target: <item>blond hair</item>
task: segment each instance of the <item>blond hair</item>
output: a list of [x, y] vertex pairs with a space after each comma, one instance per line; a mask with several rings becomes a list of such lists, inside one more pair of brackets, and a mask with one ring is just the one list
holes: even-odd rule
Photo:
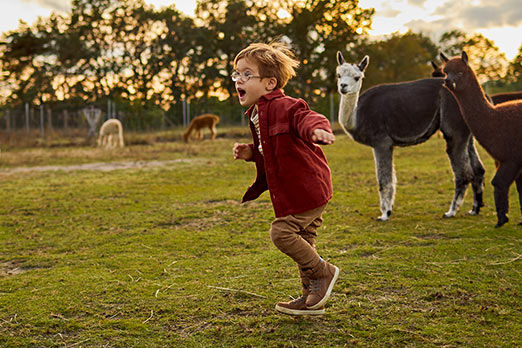
[[260, 76], [265, 77], [275, 77], [277, 81], [276, 88], [282, 88], [286, 85], [288, 81], [296, 75], [295, 69], [299, 66], [299, 62], [295, 58], [293, 53], [285, 44], [278, 42], [273, 42], [268, 44], [264, 43], [253, 43], [238, 53], [234, 60], [234, 68], [237, 68], [237, 62], [241, 59], [252, 59], [257, 63]]

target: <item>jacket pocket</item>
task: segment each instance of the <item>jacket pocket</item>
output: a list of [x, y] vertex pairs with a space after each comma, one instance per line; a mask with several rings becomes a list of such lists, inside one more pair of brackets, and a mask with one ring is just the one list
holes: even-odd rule
[[269, 127], [269, 136], [274, 136], [287, 133], [290, 133], [290, 127], [289, 123], [280, 123]]

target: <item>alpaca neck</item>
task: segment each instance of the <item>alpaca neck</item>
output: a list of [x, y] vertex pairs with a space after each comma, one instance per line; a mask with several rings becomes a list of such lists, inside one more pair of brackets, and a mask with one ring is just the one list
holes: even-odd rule
[[344, 94], [341, 95], [339, 114], [338, 120], [340, 124], [344, 130], [344, 131], [348, 133], [353, 131], [356, 127], [356, 111], [359, 92], [354, 92], [356, 93]]
[[456, 98], [463, 117], [465, 121], [472, 133], [482, 146], [489, 150], [492, 144], [492, 136], [491, 132], [498, 127], [496, 118], [494, 116], [494, 107], [488, 102], [480, 85], [474, 74], [467, 79], [467, 82], [466, 88], [460, 89], [455, 91]]

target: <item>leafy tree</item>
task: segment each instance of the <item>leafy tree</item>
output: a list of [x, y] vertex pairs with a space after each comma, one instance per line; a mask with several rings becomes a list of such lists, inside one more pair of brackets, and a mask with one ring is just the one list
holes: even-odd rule
[[230, 98], [236, 90], [234, 84], [230, 79], [233, 67], [233, 60], [238, 52], [252, 42], [269, 40], [265, 33], [267, 33], [263, 19], [267, 19], [258, 2], [242, 0], [200, 0], [196, 9], [196, 21], [200, 29], [205, 27], [206, 42], [198, 58], [198, 71], [200, 87], [207, 87], [209, 93], [226, 93]]
[[2, 82], [4, 86], [11, 88], [11, 93], [8, 97], [12, 103], [19, 103], [32, 102], [38, 99], [41, 103], [48, 96], [53, 94], [52, 87], [52, 76], [51, 72], [52, 61], [48, 58], [51, 52], [49, 38], [41, 33], [35, 28], [30, 27], [22, 22], [17, 31], [9, 31], [4, 39], [1, 46], [2, 62]]
[[381, 41], [366, 42], [366, 45], [362, 45], [363, 50], [358, 58], [359, 60], [367, 53], [370, 57], [370, 62], [365, 75], [365, 81], [363, 86], [364, 90], [376, 84], [406, 81], [430, 77], [432, 69], [429, 62], [437, 56], [438, 49], [436, 45], [427, 37], [422, 34], [409, 31], [403, 35], [396, 33]]
[[[307, 0], [279, 6], [290, 14], [282, 33], [289, 39], [301, 64], [297, 77], [290, 81], [287, 89], [293, 94], [301, 96], [310, 100], [315, 100], [322, 97], [326, 93], [336, 91], [335, 75], [336, 63], [336, 51], [343, 51], [348, 60], [360, 39], [360, 35], [366, 33], [370, 27], [374, 9], [363, 9], [358, 6], [358, 1], [312, 0]], [[348, 47], [353, 48], [346, 52]]]
[[472, 67], [481, 82], [488, 80], [500, 80], [505, 74], [508, 64], [505, 54], [501, 52], [492, 40], [486, 38], [481, 34], [476, 34], [469, 35], [459, 30], [453, 30], [442, 35], [439, 41], [442, 51], [449, 56], [460, 56], [462, 51], [465, 50], [469, 57], [470, 66]]
[[507, 80], [517, 85], [518, 85], [519, 89], [522, 90], [522, 44], [519, 48], [517, 56], [514, 59], [510, 64], [508, 68], [508, 71], [506, 80]]

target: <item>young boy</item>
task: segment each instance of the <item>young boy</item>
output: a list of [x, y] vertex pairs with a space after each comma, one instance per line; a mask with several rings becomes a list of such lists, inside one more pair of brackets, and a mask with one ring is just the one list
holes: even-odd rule
[[294, 75], [298, 64], [290, 50], [280, 43], [254, 43], [245, 48], [235, 57], [233, 77], [241, 106], [248, 107], [247, 113], [253, 138], [253, 144], [235, 144], [233, 148], [234, 159], [256, 162], [257, 178], [244, 195], [242, 202], [255, 199], [268, 189], [275, 213], [276, 218], [272, 223], [270, 234], [272, 240], [278, 249], [289, 256], [297, 263], [302, 283], [302, 296], [290, 302], [278, 302], [275, 310], [292, 315], [324, 314], [324, 305], [330, 295], [339, 273], [339, 269], [321, 258], [315, 250], [315, 241], [317, 230], [322, 225], [322, 213], [332, 194], [331, 174], [325, 157], [321, 149], [317, 144], [332, 144], [335, 139], [328, 120], [322, 115], [310, 110], [306, 102], [284, 95], [281, 90]]

